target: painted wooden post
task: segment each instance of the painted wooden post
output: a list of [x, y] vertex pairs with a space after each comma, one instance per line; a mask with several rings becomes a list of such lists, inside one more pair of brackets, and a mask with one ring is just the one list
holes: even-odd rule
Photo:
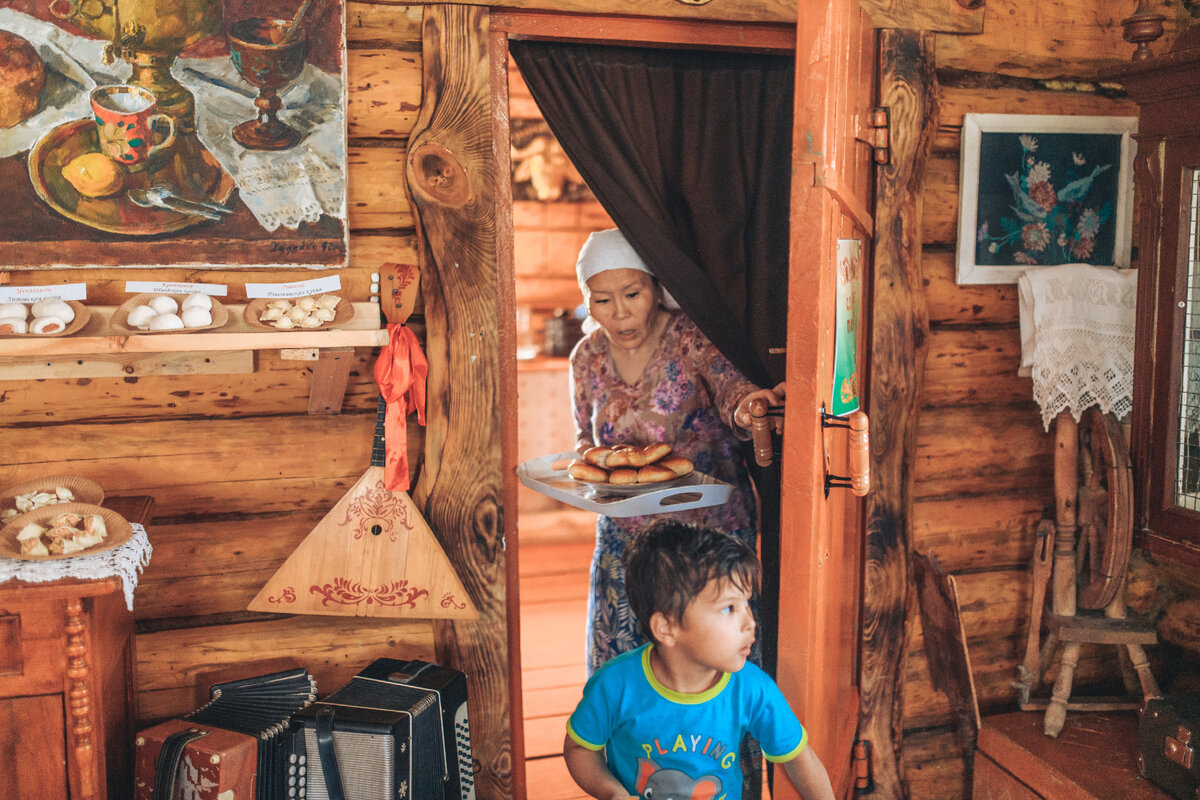
[[859, 738], [871, 740], [875, 798], [908, 797], [903, 780], [901, 706], [909, 588], [910, 519], [912, 508], [912, 471], [928, 329], [921, 266], [921, 200], [925, 166], [937, 125], [933, 34], [904, 30], [882, 30], [879, 39], [880, 105], [890, 108], [892, 154], [889, 164], [879, 169], [876, 208], [870, 388], [873, 487], [867, 498], [867, 548], [864, 581], [863, 642]]
[[476, 792], [480, 798], [512, 798], [509, 664], [501, 466], [497, 297], [498, 283], [487, 8], [453, 5], [427, 5], [423, 11], [423, 102], [410, 140], [405, 172], [422, 242], [422, 290], [428, 334], [426, 348], [429, 364], [426, 445], [423, 466], [413, 496], [442, 544], [481, 615], [476, 621], [436, 624], [438, 659], [465, 671], [468, 677], [472, 748], [477, 765]]

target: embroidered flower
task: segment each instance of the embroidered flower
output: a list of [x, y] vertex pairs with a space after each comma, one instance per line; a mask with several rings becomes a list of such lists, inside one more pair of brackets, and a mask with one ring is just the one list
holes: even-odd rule
[[1083, 166], [1086, 162], [1086, 157], [1082, 154], [1073, 152], [1072, 156], [1074, 163], [1078, 166]]
[[1099, 231], [1101, 224], [1100, 219], [1095, 209], [1089, 208], [1082, 212], [1076, 226], [1078, 231], [1082, 237], [1095, 237]]
[[1036, 137], [1026, 134], [1021, 134], [1019, 140], [1022, 147], [1025, 151], [1032, 152], [1036, 151], [1038, 146]]
[[1032, 166], [1027, 175], [1026, 182], [1032, 189], [1035, 185], [1040, 184], [1049, 183], [1051, 176], [1051, 170], [1049, 164], [1045, 162], [1037, 162]]
[[1029, 196], [1035, 203], [1047, 212], [1053, 210], [1058, 198], [1054, 189], [1048, 182], [1042, 182], [1030, 186]]
[[1070, 249], [1073, 256], [1080, 259], [1084, 259], [1089, 258], [1092, 254], [1094, 249], [1095, 239], [1091, 237], [1084, 237], [1080, 239], [1072, 242]]
[[1038, 264], [1037, 260], [1026, 253], [1022, 251], [1018, 251], [1014, 256], [1015, 261], [1020, 264], [1031, 265]]
[[1029, 250], [1040, 251], [1044, 250], [1051, 240], [1051, 235], [1044, 222], [1027, 223], [1022, 229], [1022, 240], [1025, 247]]

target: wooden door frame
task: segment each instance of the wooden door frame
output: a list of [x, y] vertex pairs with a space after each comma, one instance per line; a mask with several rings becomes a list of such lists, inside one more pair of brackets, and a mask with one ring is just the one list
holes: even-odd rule
[[[517, 419], [514, 238], [512, 204], [511, 163], [508, 79], [508, 40], [512, 38], [677, 48], [754, 50], [758, 52], [789, 53], [795, 49], [794, 25], [770, 23], [735, 23], [681, 19], [652, 19], [610, 16], [505, 10], [492, 12], [489, 19], [489, 68], [491, 81], [493, 137], [496, 162], [496, 199], [495, 216], [499, 281], [500, 363], [514, 365], [513, 369], [500, 369], [502, 494], [505, 508], [517, 509]], [[520, 660], [519, 532], [511, 521], [504, 528], [512, 534], [506, 548], [506, 599], [508, 611], [509, 678], [512, 768], [514, 798], [526, 797], [523, 699]]]

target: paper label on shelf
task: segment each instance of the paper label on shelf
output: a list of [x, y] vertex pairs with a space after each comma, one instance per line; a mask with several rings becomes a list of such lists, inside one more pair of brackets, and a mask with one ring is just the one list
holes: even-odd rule
[[146, 293], [167, 294], [202, 294], [223, 297], [228, 295], [228, 286], [220, 284], [188, 283], [182, 282], [139, 281], [126, 281], [126, 292], [132, 294]]
[[341, 289], [340, 277], [335, 275], [326, 277], [303, 281], [273, 284], [265, 284], [249, 283], [245, 284], [246, 298], [260, 298], [287, 299], [328, 292], [337, 291]]
[[87, 296], [87, 283], [82, 283], [41, 286], [0, 286], [0, 302], [17, 302], [30, 303], [49, 299], [83, 301]]

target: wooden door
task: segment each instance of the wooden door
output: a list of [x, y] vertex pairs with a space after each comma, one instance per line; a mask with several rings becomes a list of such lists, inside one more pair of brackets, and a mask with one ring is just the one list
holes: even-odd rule
[[[799, 4], [797, 34], [787, 358], [787, 394], [782, 469], [778, 682], [810, 733], [812, 745], [828, 770], [838, 797], [849, 797], [852, 782], [850, 764], [858, 712], [858, 655], [863, 527], [862, 501], [845, 489], [825, 490], [825, 473], [847, 475], [847, 430], [822, 427], [821, 408], [829, 406], [833, 381], [837, 239], [861, 240], [864, 264], [871, 251], [872, 150], [856, 138], [867, 123], [873, 99], [874, 30], [855, 0], [826, 0]], [[775, 780], [776, 798], [797, 798], [788, 780]], [[865, 365], [865, 325], [860, 325], [859, 366]], [[868, 298], [864, 297], [863, 320], [870, 320]], [[866, 386], [865, 374], [859, 376], [859, 386]]]

